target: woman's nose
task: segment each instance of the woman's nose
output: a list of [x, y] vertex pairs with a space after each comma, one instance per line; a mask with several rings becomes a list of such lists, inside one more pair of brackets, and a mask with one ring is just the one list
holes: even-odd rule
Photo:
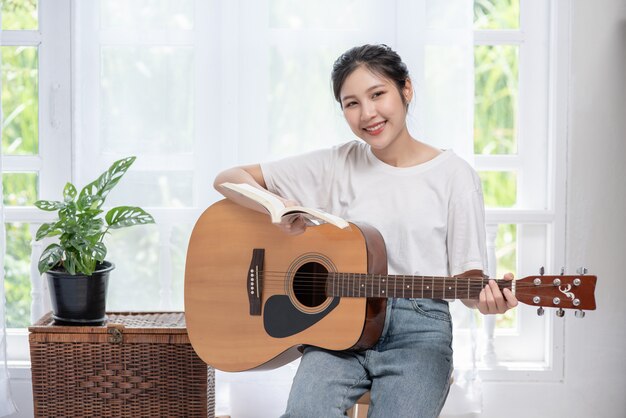
[[369, 120], [376, 116], [377, 112], [376, 113], [376, 108], [374, 103], [368, 101], [364, 101], [362, 105], [362, 111], [361, 116], [363, 120]]

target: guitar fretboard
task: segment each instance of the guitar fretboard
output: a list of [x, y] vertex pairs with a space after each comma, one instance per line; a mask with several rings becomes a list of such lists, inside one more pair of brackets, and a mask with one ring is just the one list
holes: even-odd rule
[[[449, 299], [478, 299], [480, 292], [488, 284], [489, 278], [471, 277], [412, 276], [404, 275], [385, 275], [350, 273], [333, 273], [328, 276], [326, 284], [326, 295], [336, 297], [406, 298]], [[501, 289], [512, 287], [512, 281], [496, 280]]]

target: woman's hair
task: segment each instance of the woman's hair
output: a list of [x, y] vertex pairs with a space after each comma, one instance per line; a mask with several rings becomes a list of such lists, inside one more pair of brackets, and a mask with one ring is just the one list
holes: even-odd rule
[[363, 66], [375, 74], [379, 75], [392, 81], [396, 84], [405, 105], [408, 105], [402, 91], [409, 76], [407, 67], [402, 61], [401, 57], [389, 47], [383, 44], [375, 45], [366, 44], [361, 46], [354, 47], [343, 53], [334, 63], [331, 75], [334, 97], [341, 105], [340, 91], [345, 81], [350, 74], [359, 67]]

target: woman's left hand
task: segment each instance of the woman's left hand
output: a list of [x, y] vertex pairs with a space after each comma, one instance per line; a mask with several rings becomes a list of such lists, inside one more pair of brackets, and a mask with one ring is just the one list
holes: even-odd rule
[[[503, 314], [509, 309], [516, 307], [519, 303], [509, 288], [505, 288], [502, 292], [499, 288], [495, 280], [489, 280], [489, 282], [480, 293], [478, 302], [476, 306], [479, 311], [483, 314]], [[513, 273], [506, 273], [503, 278], [505, 280], [513, 280]]]

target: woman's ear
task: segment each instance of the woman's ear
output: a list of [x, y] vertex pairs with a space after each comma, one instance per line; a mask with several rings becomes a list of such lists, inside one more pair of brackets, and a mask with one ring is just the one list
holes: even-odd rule
[[412, 83], [410, 78], [407, 78], [403, 89], [403, 96], [407, 105], [411, 102], [413, 95], [413, 88]]

